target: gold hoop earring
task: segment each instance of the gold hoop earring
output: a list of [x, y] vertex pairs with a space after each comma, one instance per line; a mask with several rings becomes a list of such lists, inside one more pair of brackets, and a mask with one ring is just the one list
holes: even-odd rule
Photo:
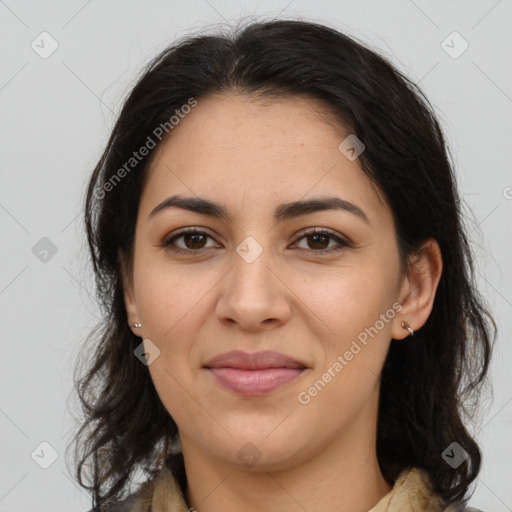
[[407, 321], [402, 321], [401, 323], [401, 327], [407, 330], [410, 334], [412, 336], [414, 335], [414, 331], [410, 326]]

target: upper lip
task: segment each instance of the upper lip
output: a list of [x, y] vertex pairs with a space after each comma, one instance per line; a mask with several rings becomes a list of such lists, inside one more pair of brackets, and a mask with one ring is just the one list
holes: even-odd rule
[[251, 353], [247, 353], [239, 350], [236, 350], [215, 356], [203, 365], [207, 368], [215, 368], [228, 367], [240, 369], [253, 370], [272, 368], [298, 368], [303, 369], [307, 367], [304, 364], [290, 357], [278, 352], [272, 351], [263, 351]]

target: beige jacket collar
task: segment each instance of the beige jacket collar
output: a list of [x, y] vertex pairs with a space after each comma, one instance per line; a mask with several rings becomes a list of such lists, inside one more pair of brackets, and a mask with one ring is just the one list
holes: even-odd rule
[[[441, 500], [431, 489], [428, 477], [424, 471], [417, 468], [402, 471], [390, 492], [381, 499], [369, 512], [436, 512], [440, 511], [449, 512], [457, 509], [453, 508], [445, 508]], [[186, 503], [178, 483], [169, 469], [163, 468], [154, 482], [153, 492], [149, 494], [141, 505], [140, 511], [161, 512], [193, 512]]]

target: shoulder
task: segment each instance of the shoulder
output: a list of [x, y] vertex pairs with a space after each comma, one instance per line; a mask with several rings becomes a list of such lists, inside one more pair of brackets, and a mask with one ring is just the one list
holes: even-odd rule
[[418, 467], [411, 467], [403, 471], [396, 480], [392, 490], [383, 500], [384, 507], [379, 508], [375, 507], [375, 512], [383, 512], [388, 510], [387, 505], [391, 505], [390, 510], [419, 510], [443, 512], [484, 512], [482, 510], [468, 506], [464, 501], [459, 501], [449, 505], [437, 494], [434, 491], [430, 477], [426, 471]]
[[87, 512], [151, 512], [153, 504], [160, 511], [162, 503], [172, 503], [174, 507], [168, 510], [187, 511], [188, 507], [183, 497], [186, 489], [186, 474], [182, 452], [177, 452], [172, 454], [165, 460], [165, 464], [148, 480], [140, 484], [137, 490], [117, 502], [106, 505], [100, 509], [92, 509]]
[[118, 501], [107, 505], [100, 509], [92, 509], [87, 512], [151, 512], [151, 505], [154, 483], [155, 482], [149, 481], [142, 484], [137, 491]]

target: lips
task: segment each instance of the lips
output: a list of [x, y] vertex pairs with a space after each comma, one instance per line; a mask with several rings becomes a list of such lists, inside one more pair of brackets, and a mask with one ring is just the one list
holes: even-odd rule
[[294, 359], [278, 352], [270, 351], [264, 351], [252, 353], [247, 353], [240, 351], [232, 351], [215, 357], [209, 360], [204, 366], [210, 368], [220, 368], [225, 367], [236, 368], [246, 370], [258, 370], [272, 368], [305, 368], [305, 365]]
[[253, 353], [247, 353], [240, 351], [233, 351], [215, 357], [206, 362], [204, 366], [220, 385], [238, 394], [249, 396], [258, 396], [268, 394], [295, 379], [307, 368], [304, 364], [286, 355], [272, 351], [265, 351]]

